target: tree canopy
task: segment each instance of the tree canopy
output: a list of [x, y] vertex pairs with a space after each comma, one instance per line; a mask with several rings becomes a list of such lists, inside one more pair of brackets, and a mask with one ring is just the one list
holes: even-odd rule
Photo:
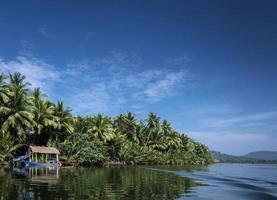
[[25, 76], [19, 73], [5, 75], [1, 73], [0, 78], [0, 162], [7, 161], [13, 156], [17, 148], [24, 144], [28, 144], [59, 147], [61, 154], [61, 159], [65, 162], [73, 163], [77, 165], [82, 165], [101, 164], [114, 161], [129, 164], [194, 164], [201, 165], [210, 163], [212, 158], [207, 147], [176, 131], [167, 120], [161, 120], [157, 114], [150, 112], [148, 116], [145, 120], [138, 120], [133, 112], [129, 112], [114, 117], [110, 117], [99, 113], [95, 115], [83, 116], [73, 116], [69, 107], [66, 107], [62, 101], [55, 103], [51, 102], [43, 92], [38, 88], [30, 89], [29, 84], [25, 79]]

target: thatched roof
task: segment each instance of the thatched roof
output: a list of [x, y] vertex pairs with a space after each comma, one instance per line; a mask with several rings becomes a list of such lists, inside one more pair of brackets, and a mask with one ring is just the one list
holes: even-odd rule
[[52, 147], [36, 146], [30, 146], [29, 149], [32, 153], [36, 153], [47, 154], [60, 154], [60, 153], [57, 148]]

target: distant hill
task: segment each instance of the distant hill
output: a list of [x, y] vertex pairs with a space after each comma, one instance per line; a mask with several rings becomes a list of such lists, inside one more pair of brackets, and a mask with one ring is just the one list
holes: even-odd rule
[[245, 155], [244, 157], [257, 159], [270, 160], [277, 160], [277, 151], [255, 151], [257, 152], [252, 152]]
[[214, 159], [218, 161], [218, 162], [229, 163], [277, 163], [277, 158], [276, 160], [272, 160], [261, 158], [263, 159], [249, 157], [243, 156], [237, 156], [226, 154], [220, 152], [214, 151], [210, 151]]

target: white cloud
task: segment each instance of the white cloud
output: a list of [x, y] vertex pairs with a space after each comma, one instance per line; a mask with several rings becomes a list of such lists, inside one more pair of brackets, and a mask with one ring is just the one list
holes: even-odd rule
[[252, 124], [258, 122], [258, 123], [262, 121], [273, 119], [277, 119], [277, 111], [270, 111], [272, 112], [267, 112], [257, 113], [250, 115], [238, 116], [226, 118], [214, 118], [206, 119], [203, 121], [205, 125], [206, 125], [209, 127], [225, 127], [234, 125], [238, 125], [242, 124], [243, 125], [251, 123]]
[[[190, 111], [192, 114], [200, 116], [207, 115], [215, 115], [217, 116], [226, 115], [224, 116], [228, 115], [238, 113], [239, 111], [236, 107], [229, 105], [221, 103], [213, 104], [215, 103], [209, 103], [205, 102], [206, 105], [201, 105], [191, 108]], [[188, 109], [187, 107], [186, 109]]]
[[73, 101], [72, 102], [75, 109], [74, 111], [78, 113], [82, 113], [87, 114], [92, 113], [105, 112], [109, 111], [110, 107], [109, 102], [111, 102], [110, 96], [107, 91], [105, 86], [100, 84], [97, 85], [88, 89], [83, 89], [73, 97]]
[[165, 77], [157, 80], [153, 83], [148, 83], [144, 91], [145, 96], [149, 99], [153, 101], [155, 100], [159, 100], [162, 98], [167, 97], [173, 95], [173, 94], [176, 90], [178, 88], [183, 84], [186, 78], [186, 75], [184, 71], [178, 71], [176, 72], [167, 72], [165, 73]]
[[50, 92], [51, 88], [55, 82], [59, 80], [61, 75], [60, 71], [55, 70], [54, 67], [39, 59], [33, 57], [19, 56], [15, 58], [17, 59], [11, 60], [6, 60], [0, 59], [0, 72], [5, 73], [12, 73], [19, 72], [24, 75], [26, 76], [26, 80], [30, 83], [32, 88], [37, 87], [39, 87], [46, 92]]
[[171, 65], [186, 65], [191, 62], [191, 60], [189, 56], [185, 55], [178, 57], [169, 59], [167, 62]]
[[[70, 63], [61, 70], [32, 55], [19, 56], [12, 60], [0, 60], [0, 72], [9, 73], [19, 72], [27, 77], [27, 81], [32, 84], [31, 88], [39, 87], [45, 92], [51, 95], [56, 93], [58, 98], [62, 99], [66, 96], [65, 101], [72, 107], [74, 107], [74, 112], [78, 114], [86, 113], [107, 112], [113, 111], [117, 109], [122, 109], [140, 112], [144, 108], [137, 109], [132, 106], [142, 106], [148, 103], [153, 103], [175, 95], [181, 90], [188, 81], [188, 72], [182, 69], [178, 70], [170, 69], [162, 67], [158, 69], [150, 68], [144, 68], [142, 61], [136, 54], [126, 54], [119, 52], [113, 52], [105, 57], [98, 57], [91, 59], [78, 60]], [[59, 84], [58, 89], [52, 86]], [[62, 87], [64, 92], [57, 91]]]
[[[84, 88], [80, 90], [80, 87], [76, 98], [73, 99], [73, 104], [79, 104], [75, 102], [99, 101], [96, 99], [102, 100], [102, 103], [93, 104], [89, 103], [84, 104], [82, 110], [87, 109], [95, 112], [104, 111], [106, 112], [113, 108], [126, 106], [126, 109], [132, 109], [132, 104], [139, 104], [152, 103], [158, 101], [176, 94], [179, 89], [184, 87], [184, 85], [187, 81], [188, 72], [184, 70], [176, 70], [164, 68], [156, 69], [147, 69], [143, 70], [141, 59], [136, 55], [131, 55], [118, 52], [112, 52], [109, 56], [103, 57], [98, 57], [94, 59], [88, 59], [75, 62], [69, 64], [66, 73], [71, 76], [75, 76], [76, 78], [80, 78], [80, 82]], [[96, 98], [97, 95], [92, 95], [86, 96], [81, 94], [87, 93], [87, 88], [98, 88], [100, 83], [102, 87], [102, 93], [105, 93], [105, 98]]]

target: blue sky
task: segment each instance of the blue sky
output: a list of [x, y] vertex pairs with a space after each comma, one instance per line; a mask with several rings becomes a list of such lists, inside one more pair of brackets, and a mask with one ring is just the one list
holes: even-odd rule
[[189, 1], [81, 1], [17, 1], [2, 2], [0, 8], [0, 71], [5, 73], [18, 71], [26, 75], [33, 87], [41, 87], [53, 101], [62, 100], [73, 109], [74, 114], [85, 115], [99, 112], [113, 116], [126, 111], [134, 111], [139, 119], [145, 118], [150, 110], [169, 120], [174, 128], [208, 145], [211, 149], [239, 155], [256, 150], [277, 150], [277, 12], [277, 1], [230, 0], [208, 1], [203, 0]]

